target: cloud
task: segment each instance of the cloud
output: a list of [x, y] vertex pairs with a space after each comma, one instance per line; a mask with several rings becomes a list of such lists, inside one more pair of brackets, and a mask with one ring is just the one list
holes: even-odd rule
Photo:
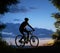
[[38, 9], [35, 7], [28, 7], [31, 9]]
[[14, 21], [20, 21], [20, 19], [14, 19]]
[[5, 32], [0, 32], [0, 33], [9, 35], [13, 35], [13, 33], [9, 32], [11, 33]]
[[34, 7], [29, 7], [23, 6], [13, 5], [9, 7], [9, 12], [14, 13], [19, 13], [17, 12], [25, 13], [38, 8]]

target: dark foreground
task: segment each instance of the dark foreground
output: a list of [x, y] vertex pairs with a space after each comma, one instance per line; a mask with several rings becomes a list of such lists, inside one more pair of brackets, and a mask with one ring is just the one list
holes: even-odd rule
[[[33, 48], [12, 48], [14, 49], [7, 47], [9, 48], [0, 48], [0, 51], [5, 53], [6, 51], [7, 53], [11, 52], [15, 53], [20, 52], [25, 52], [23, 53], [28, 52], [50, 52], [54, 51], [55, 52], [56, 51], [57, 52], [60, 51], [60, 46], [39, 46], [41, 47]], [[59, 51], [57, 51], [57, 50], [58, 50]]]

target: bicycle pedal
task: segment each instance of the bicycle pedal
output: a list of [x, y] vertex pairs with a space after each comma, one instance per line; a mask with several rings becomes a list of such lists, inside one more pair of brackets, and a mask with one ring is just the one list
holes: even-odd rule
[[25, 41], [25, 43], [28, 43], [28, 41]]
[[23, 43], [21, 42], [23, 41], [19, 40], [20, 43]]

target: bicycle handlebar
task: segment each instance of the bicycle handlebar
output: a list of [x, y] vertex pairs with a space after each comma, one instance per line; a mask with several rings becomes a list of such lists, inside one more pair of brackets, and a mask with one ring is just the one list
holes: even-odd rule
[[29, 33], [32, 34], [33, 30], [30, 30]]

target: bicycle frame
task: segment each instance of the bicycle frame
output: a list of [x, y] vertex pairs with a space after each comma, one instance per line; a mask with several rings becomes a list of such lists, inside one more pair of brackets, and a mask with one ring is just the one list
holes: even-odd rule
[[31, 31], [33, 30], [29, 31], [29, 35], [33, 35], [33, 31]]

